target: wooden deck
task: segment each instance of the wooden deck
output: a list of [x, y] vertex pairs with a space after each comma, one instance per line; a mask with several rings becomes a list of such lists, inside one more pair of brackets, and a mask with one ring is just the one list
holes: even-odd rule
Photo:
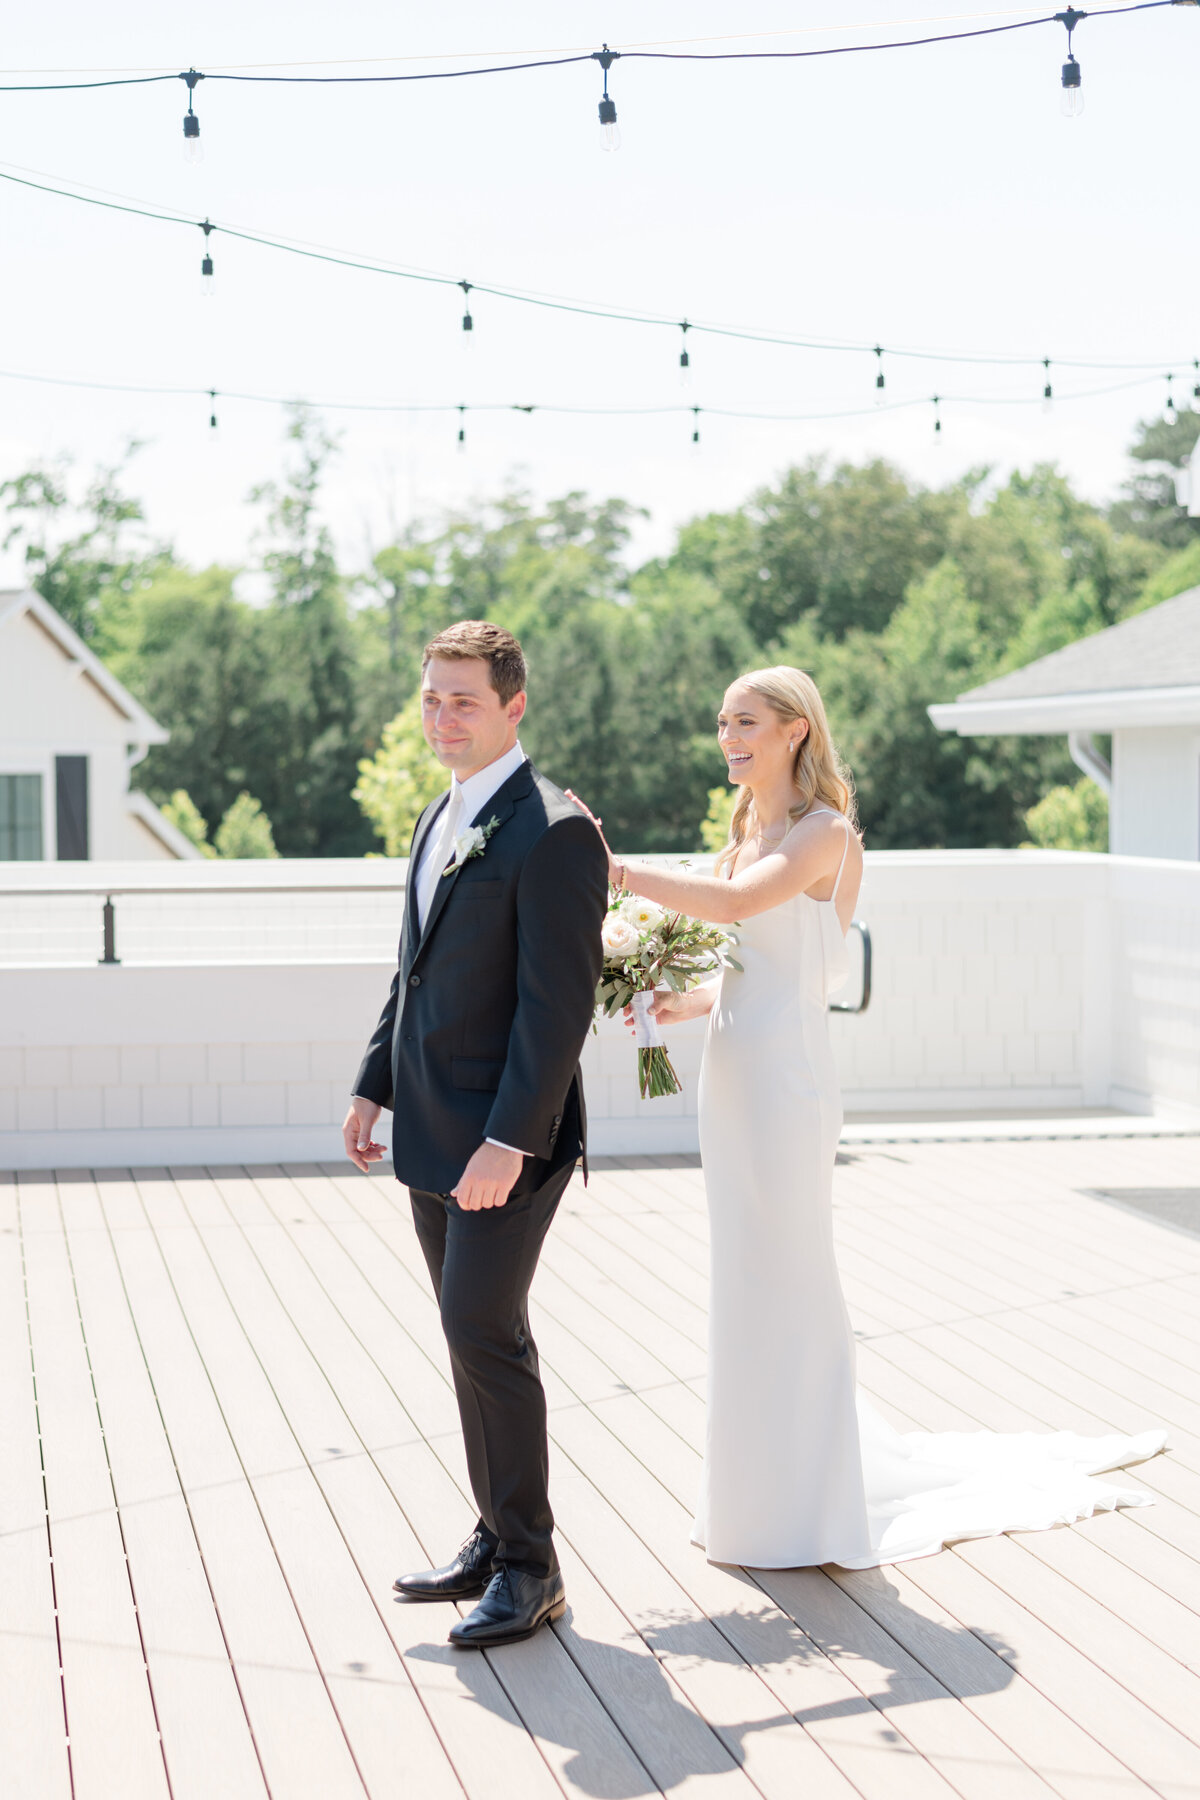
[[451, 1554], [472, 1518], [442, 1340], [401, 1189], [343, 1166], [0, 1177], [0, 1786], [7, 1800], [251, 1799], [557, 1800], [557, 1796], [763, 1796], [770, 1800], [1018, 1800], [1200, 1797], [1200, 1238], [1086, 1195], [1086, 1189], [1200, 1189], [1200, 1140], [1154, 1140], [856, 1147], [837, 1172], [838, 1238], [866, 1388], [900, 1425], [1097, 1430], [1169, 1425], [1173, 1450], [1138, 1472], [1157, 1505], [1056, 1531], [976, 1542], [882, 1573], [804, 1570], [756, 1575], [709, 1565], [687, 1540], [703, 1427], [706, 1223], [699, 1170], [663, 1160], [604, 1171], [570, 1191], [543, 1258], [534, 1314], [551, 1403], [556, 1511], [570, 1607], [559, 1627], [485, 1657], [447, 1649], [451, 1607], [408, 1607], [391, 1596], [395, 1573]]

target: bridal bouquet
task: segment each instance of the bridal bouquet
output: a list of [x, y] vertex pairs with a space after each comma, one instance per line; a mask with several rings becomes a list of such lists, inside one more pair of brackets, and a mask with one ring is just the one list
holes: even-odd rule
[[666, 1050], [660, 1030], [650, 1011], [655, 988], [663, 985], [681, 994], [724, 965], [739, 968], [727, 951], [736, 940], [716, 926], [665, 909], [636, 895], [613, 896], [602, 929], [604, 956], [603, 972], [597, 991], [597, 1007], [609, 1018], [629, 1004], [633, 1013], [638, 1054], [640, 1089], [643, 1098], [663, 1097], [681, 1091], [681, 1085]]

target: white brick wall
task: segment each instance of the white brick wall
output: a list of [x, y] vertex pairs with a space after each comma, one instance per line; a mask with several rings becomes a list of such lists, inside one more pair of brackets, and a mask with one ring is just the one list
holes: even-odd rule
[[[874, 996], [865, 1015], [832, 1015], [831, 1028], [848, 1112], [1056, 1107], [1106, 1103], [1200, 1109], [1200, 867], [1123, 859], [1020, 853], [869, 854], [860, 911], [874, 941]], [[0, 1167], [336, 1157], [349, 1086], [391, 980], [390, 955], [376, 959], [248, 963], [0, 968]], [[583, 1058], [596, 1152], [695, 1148], [696, 1090], [704, 1028], [698, 1023], [671, 1031], [669, 1046], [685, 1092], [673, 1100], [644, 1102], [637, 1096], [635, 1052], [631, 1037], [616, 1020], [588, 1039]], [[318, 895], [318, 927], [329, 897]]]

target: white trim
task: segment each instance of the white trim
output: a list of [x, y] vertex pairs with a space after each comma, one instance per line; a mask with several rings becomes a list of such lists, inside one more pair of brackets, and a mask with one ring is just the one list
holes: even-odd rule
[[32, 589], [0, 593], [0, 628], [28, 613], [33, 616], [73, 665], [75, 674], [86, 673], [118, 712], [124, 716], [134, 728], [129, 737], [139, 743], [158, 744], [167, 742], [170, 736], [111, 673], [53, 608]]
[[1200, 684], [1179, 687], [1107, 690], [1010, 699], [972, 699], [969, 694], [951, 702], [932, 705], [926, 710], [938, 730], [955, 731], [961, 736], [1023, 734], [1059, 735], [1076, 729], [1108, 731], [1122, 727], [1169, 727], [1200, 722]]
[[136, 818], [180, 861], [206, 861], [202, 851], [162, 814], [146, 795], [138, 791], [128, 791], [123, 797], [126, 810]]

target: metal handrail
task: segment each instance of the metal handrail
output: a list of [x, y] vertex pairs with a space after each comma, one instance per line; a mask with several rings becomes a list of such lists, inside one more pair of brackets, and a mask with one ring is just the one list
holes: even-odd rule
[[862, 992], [859, 1004], [853, 1005], [842, 1002], [830, 1002], [828, 1010], [851, 1014], [861, 1014], [867, 1010], [871, 995], [872, 961], [872, 942], [869, 928], [863, 920], [852, 920], [850, 929], [858, 932], [862, 943]]
[[241, 885], [216, 888], [205, 885], [144, 886], [139, 884], [129, 887], [82, 884], [70, 887], [6, 889], [8, 897], [97, 897], [103, 894], [102, 923], [103, 954], [97, 961], [102, 966], [120, 966], [120, 959], [116, 952], [116, 927], [114, 897], [215, 895], [219, 896], [363, 893], [381, 894], [406, 892], [407, 882], [360, 883]]

